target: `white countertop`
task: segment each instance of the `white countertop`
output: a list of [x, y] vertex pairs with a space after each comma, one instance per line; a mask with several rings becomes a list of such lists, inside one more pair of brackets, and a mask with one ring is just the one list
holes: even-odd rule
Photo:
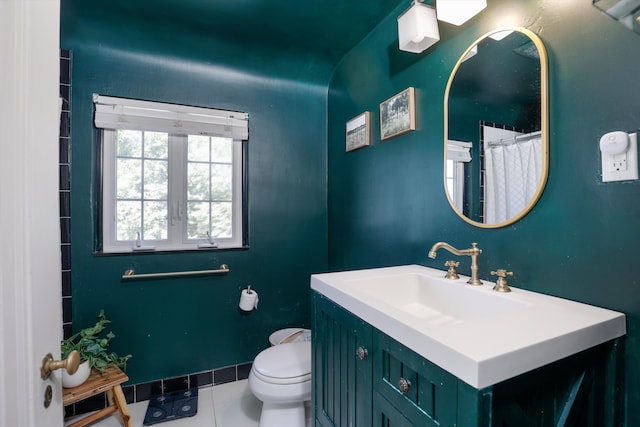
[[[402, 266], [311, 275], [311, 288], [320, 293], [427, 359], [474, 387], [479, 389], [492, 385], [626, 334], [625, 315], [621, 313], [581, 303], [515, 288], [509, 294], [492, 291], [494, 283], [485, 281], [484, 286], [472, 286], [465, 283], [468, 277], [462, 276], [456, 280], [443, 279], [444, 271], [416, 265]], [[436, 303], [441, 312], [439, 316], [427, 318], [422, 306], [400, 308], [398, 289], [403, 289], [404, 280], [415, 280], [415, 276], [425, 280], [436, 290], [432, 300], [445, 296], [451, 313], [447, 313], [447, 304]], [[430, 294], [420, 298], [432, 298]]]

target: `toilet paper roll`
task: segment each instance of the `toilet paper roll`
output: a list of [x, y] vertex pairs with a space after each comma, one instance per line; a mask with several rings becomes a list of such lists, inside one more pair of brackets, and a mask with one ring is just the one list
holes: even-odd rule
[[257, 308], [259, 299], [257, 293], [253, 290], [248, 289], [244, 289], [241, 294], [239, 305], [239, 308], [244, 311], [251, 311]]

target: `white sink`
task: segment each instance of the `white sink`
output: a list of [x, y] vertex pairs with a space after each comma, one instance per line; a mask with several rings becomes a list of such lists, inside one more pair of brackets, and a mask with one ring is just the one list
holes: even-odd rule
[[[355, 295], [365, 295], [381, 304], [389, 305], [392, 310], [398, 310], [415, 317], [421, 321], [436, 325], [457, 324], [524, 308], [526, 303], [507, 298], [498, 298], [488, 293], [469, 292], [468, 287], [458, 286], [451, 286], [450, 280], [417, 272], [409, 272], [402, 274], [388, 275], [348, 280], [344, 281], [344, 287]], [[444, 272], [439, 272], [439, 276], [443, 276]]]
[[487, 282], [482, 286], [473, 286], [466, 284], [468, 277], [461, 276], [456, 280], [444, 279], [444, 271], [416, 265], [402, 266], [311, 275], [311, 287], [417, 353], [476, 388], [483, 388], [624, 335], [626, 331], [624, 314], [572, 301], [515, 288], [509, 293], [499, 293], [492, 290], [494, 283]]

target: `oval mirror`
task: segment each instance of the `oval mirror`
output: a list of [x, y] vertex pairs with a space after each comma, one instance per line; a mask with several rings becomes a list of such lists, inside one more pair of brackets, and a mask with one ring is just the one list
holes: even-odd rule
[[464, 52], [452, 72], [446, 89], [444, 103], [444, 137], [445, 189], [449, 202], [456, 213], [466, 221], [479, 227], [494, 228], [508, 225], [522, 218], [534, 205], [542, 193], [548, 174], [548, 81], [546, 52], [539, 37], [527, 29], [512, 27], [491, 32], [480, 38]]

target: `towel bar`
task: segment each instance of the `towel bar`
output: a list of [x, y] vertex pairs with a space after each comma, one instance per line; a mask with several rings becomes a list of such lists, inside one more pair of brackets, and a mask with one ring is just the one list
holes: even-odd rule
[[135, 273], [134, 269], [129, 269], [125, 271], [122, 277], [123, 280], [141, 279], [150, 278], [169, 278], [173, 277], [196, 276], [202, 275], [223, 274], [227, 273], [230, 271], [228, 266], [225, 264], [221, 264], [218, 270], [198, 270], [194, 271], [174, 272], [157, 273], [139, 274]]

